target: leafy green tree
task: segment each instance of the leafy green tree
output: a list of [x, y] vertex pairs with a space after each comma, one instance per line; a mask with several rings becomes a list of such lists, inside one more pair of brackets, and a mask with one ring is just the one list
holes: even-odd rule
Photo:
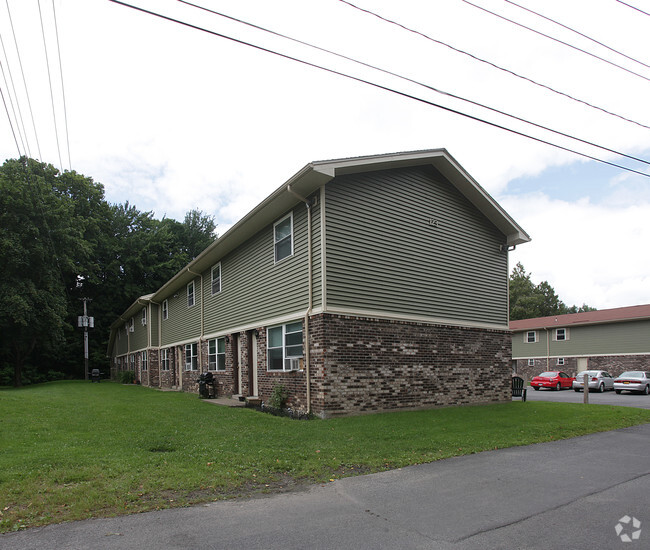
[[533, 282], [530, 274], [526, 272], [524, 267], [521, 263], [517, 263], [510, 276], [510, 320], [517, 320], [596, 310], [584, 304], [579, 308], [575, 306], [567, 307], [547, 281], [543, 281], [536, 286]]
[[66, 283], [77, 270], [77, 263], [87, 258], [88, 248], [83, 239], [84, 221], [76, 216], [73, 198], [59, 182], [59, 173], [53, 166], [23, 158], [5, 162], [0, 169], [0, 344], [3, 364], [13, 366], [13, 385], [22, 386], [22, 369], [36, 349], [41, 353], [54, 352], [64, 340], [64, 327], [68, 322]]

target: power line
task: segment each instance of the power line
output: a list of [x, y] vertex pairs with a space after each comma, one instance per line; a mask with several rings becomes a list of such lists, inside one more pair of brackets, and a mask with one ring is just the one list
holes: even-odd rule
[[644, 11], [637, 7], [627, 3], [620, 0], [616, 0], [617, 2], [622, 4], [626, 6], [642, 13], [648, 16], [650, 16], [650, 13]]
[[12, 18], [10, 9], [9, 8], [8, 0], [6, 0], [7, 9], [15, 45], [22, 77], [24, 87], [27, 99], [31, 119], [38, 151], [39, 158], [42, 158], [35, 122], [29, 94], [26, 81], [25, 74], [21, 58]]
[[468, 103], [530, 125], [573, 140], [646, 164], [650, 165], [649, 161], [620, 152], [545, 126], [506, 112], [434, 87], [413, 79], [398, 74], [350, 57], [277, 32], [202, 6], [193, 3], [186, 0], [178, 0], [179, 2], [239, 23], [291, 41], [332, 55], [415, 84], [437, 93]]
[[59, 68], [61, 79], [61, 87], [63, 103], [64, 118], [66, 142], [68, 155], [69, 169], [72, 170], [70, 146], [67, 113], [67, 106], [63, 73], [59, 36], [58, 29], [58, 24], [56, 14], [55, 2], [53, 0], [52, 5], [54, 20], [54, 25], [56, 38], [58, 59], [59, 63]]
[[52, 84], [51, 74], [49, 60], [48, 50], [45, 35], [41, 6], [40, 0], [37, 1], [43, 42], [43, 43], [46, 62], [52, 110], [54, 124], [55, 136], [59, 160], [59, 165], [62, 172], [63, 170], [63, 164], [61, 158], [61, 154], [56, 113]]
[[650, 81], [650, 78], [608, 60], [569, 43], [553, 37], [544, 33], [510, 19], [471, 2], [468, 0], [460, 0], [463, 2], [471, 6], [510, 23], [525, 29], [575, 50], [597, 59], [622, 70], [645, 80]]
[[526, 7], [518, 4], [511, 0], [504, 0], [508, 3], [521, 9], [553, 23], [599, 45], [611, 51], [645, 67], [650, 68], [650, 65], [647, 64], [607, 45], [585, 34], [540, 13]]
[[439, 104], [367, 80], [297, 58], [214, 31], [189, 23], [118, 0], [108, 0], [114, 3], [196, 30], [268, 53], [314, 68], [318, 69], [384, 90], [440, 109], [511, 133], [541, 143], [605, 164], [649, 178], [649, 174], [589, 155], [524, 133]]
[[373, 16], [390, 24], [394, 25], [419, 36], [434, 43], [441, 45], [461, 54], [525, 81], [568, 99], [617, 118], [650, 130], [650, 126], [628, 118], [592, 104], [584, 100], [575, 97], [567, 93], [555, 89], [549, 86], [522, 75], [465, 51], [413, 29], [393, 20], [384, 17], [370, 10], [357, 6], [346, 0], [338, 0], [357, 10]]
[[0, 90], [0, 95], [2, 99], [5, 109], [10, 126], [18, 152], [19, 157], [21, 156], [21, 152], [13, 125], [11, 118], [5, 98], [1, 87]]

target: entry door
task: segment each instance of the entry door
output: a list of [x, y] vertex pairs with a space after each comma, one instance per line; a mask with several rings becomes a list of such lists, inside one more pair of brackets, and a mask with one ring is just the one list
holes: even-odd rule
[[577, 361], [577, 371], [580, 372], [586, 370], [588, 370], [588, 358], [578, 358]]

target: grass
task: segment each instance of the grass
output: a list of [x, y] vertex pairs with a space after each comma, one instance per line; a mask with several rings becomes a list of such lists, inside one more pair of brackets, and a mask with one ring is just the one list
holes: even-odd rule
[[71, 520], [131, 513], [271, 491], [289, 490], [305, 483], [322, 483], [342, 477], [384, 470], [492, 449], [543, 442], [650, 422], [650, 411], [624, 407], [531, 402], [392, 413], [312, 421], [296, 421], [243, 409], [233, 409], [206, 404], [193, 395], [111, 383], [56, 382], [23, 388], [0, 390], [0, 532]]

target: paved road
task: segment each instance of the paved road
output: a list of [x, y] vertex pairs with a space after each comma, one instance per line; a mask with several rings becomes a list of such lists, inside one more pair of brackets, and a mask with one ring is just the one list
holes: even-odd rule
[[[634, 407], [650, 409], [650, 396], [625, 392], [617, 394], [613, 391], [608, 391], [603, 393], [593, 392], [589, 392], [589, 404], [599, 404]], [[536, 391], [529, 387], [527, 393], [527, 399], [530, 401], [548, 401], [568, 403], [583, 403], [584, 395], [582, 392], [576, 392], [572, 390], [566, 390], [558, 391], [543, 389]]]
[[[435, 549], [452, 550], [521, 549], [624, 550], [650, 547], [650, 424], [562, 441], [486, 452], [373, 475], [345, 479], [296, 493], [260, 498], [214, 503], [203, 506], [58, 525], [0, 536], [0, 547], [5, 550], [90, 549], [272, 549]], [[614, 529], [624, 516], [637, 518], [641, 523], [640, 539], [629, 544], [621, 541]], [[621, 534], [632, 535], [633, 529], [625, 525]]]

